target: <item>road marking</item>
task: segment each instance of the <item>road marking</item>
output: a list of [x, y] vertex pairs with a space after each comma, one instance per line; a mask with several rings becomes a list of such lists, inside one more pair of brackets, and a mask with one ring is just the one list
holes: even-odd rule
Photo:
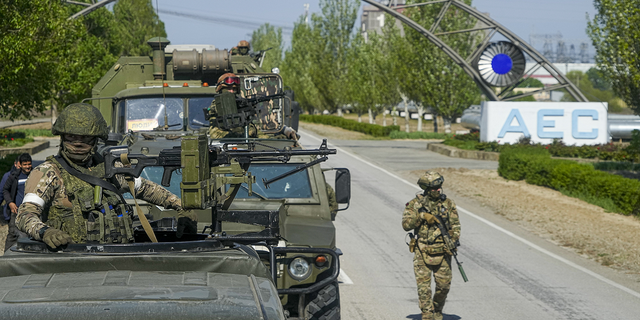
[[340, 268], [340, 272], [338, 277], [338, 281], [343, 284], [349, 285], [353, 284], [353, 282], [347, 274]]
[[[497, 230], [515, 239], [536, 250], [591, 276], [638, 298], [640, 298], [640, 293], [619, 284], [594, 272], [576, 264], [549, 251], [523, 238], [518, 236], [511, 232], [475, 214], [470, 211], [458, 206], [457, 209]], [[380, 167], [358, 156], [333, 145], [329, 144], [334, 148], [341, 152], [346, 154], [363, 162], [387, 174], [410, 186], [420, 190], [415, 184], [409, 182], [403, 178]], [[321, 141], [321, 139], [305, 133], [305, 136]]]

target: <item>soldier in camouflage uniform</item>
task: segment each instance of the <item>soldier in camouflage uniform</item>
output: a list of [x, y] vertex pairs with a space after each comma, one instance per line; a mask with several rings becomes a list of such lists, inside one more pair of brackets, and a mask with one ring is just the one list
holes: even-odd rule
[[[438, 172], [428, 171], [418, 180], [418, 185], [423, 189], [424, 193], [418, 193], [406, 206], [403, 214], [402, 225], [405, 231], [413, 230], [417, 237], [413, 262], [423, 320], [441, 320], [443, 307], [450, 288], [452, 276], [451, 265], [451, 253], [446, 247], [440, 230], [437, 226], [436, 215], [442, 217], [453, 241], [456, 242], [460, 236], [460, 225], [456, 206], [453, 200], [446, 198], [441, 189], [444, 178]], [[432, 300], [431, 289], [431, 276], [435, 279], [435, 293]]]
[[241, 55], [249, 55], [250, 48], [250, 44], [249, 42], [245, 40], [241, 40], [238, 44], [237, 46], [238, 54]]
[[[73, 242], [125, 243], [133, 241], [131, 210], [120, 193], [131, 191], [124, 176], [118, 175], [112, 180], [105, 180], [105, 162], [96, 152], [98, 138], [106, 140], [108, 132], [107, 124], [97, 108], [89, 104], [77, 103], [68, 106], [59, 116], [52, 128], [52, 134], [62, 136], [58, 156], [51, 156], [31, 172], [25, 186], [25, 196], [17, 215], [17, 225], [20, 230], [54, 248]], [[141, 177], [134, 180], [135, 196], [150, 203], [178, 211], [178, 233], [196, 233], [197, 217], [194, 212], [182, 210], [180, 198], [158, 185]], [[80, 173], [98, 178], [114, 185], [117, 192], [90, 184], [67, 170], [65, 166]]]

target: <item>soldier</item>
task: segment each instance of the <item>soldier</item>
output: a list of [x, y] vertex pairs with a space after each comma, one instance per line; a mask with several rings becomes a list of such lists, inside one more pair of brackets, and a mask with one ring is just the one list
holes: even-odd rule
[[241, 40], [238, 44], [237, 47], [239, 56], [240, 55], [249, 55], [250, 48], [250, 44], [249, 42], [245, 40]]
[[[443, 319], [442, 312], [446, 298], [450, 288], [452, 276], [451, 265], [451, 253], [445, 245], [441, 232], [437, 225], [438, 221], [435, 216], [440, 216], [447, 228], [453, 241], [457, 242], [460, 236], [460, 225], [456, 207], [454, 201], [446, 197], [442, 192], [441, 187], [444, 181], [443, 176], [434, 171], [426, 171], [424, 175], [419, 178], [418, 184], [425, 192], [419, 193], [406, 206], [403, 214], [402, 225], [405, 231], [414, 230], [417, 240], [413, 262], [423, 320], [439, 320]], [[431, 297], [431, 281], [432, 273], [435, 280], [435, 294]]]
[[[107, 124], [97, 108], [87, 103], [76, 103], [68, 106], [58, 117], [52, 128], [53, 135], [61, 135], [60, 148], [57, 156], [51, 156], [43, 163], [34, 169], [27, 180], [25, 187], [25, 196], [17, 214], [17, 225], [19, 229], [35, 239], [42, 241], [52, 248], [56, 248], [72, 242], [127, 243], [133, 240], [132, 224], [130, 214], [131, 210], [122, 197], [121, 192], [129, 192], [150, 203], [178, 211], [178, 238], [184, 233], [196, 233], [197, 217], [194, 212], [182, 210], [179, 198], [157, 184], [142, 178], [137, 178], [131, 183], [135, 190], [130, 190], [128, 182], [124, 176], [118, 175], [112, 180], [105, 180], [105, 162], [96, 152], [98, 138], [106, 140], [108, 132]], [[48, 218], [43, 222], [43, 216]]]

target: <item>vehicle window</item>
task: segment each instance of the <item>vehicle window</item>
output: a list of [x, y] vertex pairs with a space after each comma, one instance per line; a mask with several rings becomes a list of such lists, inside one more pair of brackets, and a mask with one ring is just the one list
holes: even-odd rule
[[205, 119], [205, 114], [203, 110], [209, 107], [213, 101], [213, 97], [207, 97], [203, 98], [193, 98], [189, 99], [188, 104], [188, 111], [189, 126], [196, 129], [204, 127], [209, 127], [209, 121]]
[[167, 124], [170, 130], [183, 130], [183, 117], [184, 113], [183, 102], [181, 98], [140, 98], [138, 99], [126, 99], [126, 130], [131, 130], [135, 132], [140, 131], [150, 131], [157, 127]]
[[[145, 167], [140, 176], [141, 177], [161, 185], [161, 182], [164, 170], [163, 171], [163, 167]], [[180, 197], [181, 195], [180, 185], [182, 181], [182, 175], [177, 170], [172, 173], [169, 187], [164, 187], [174, 194]], [[132, 199], [131, 193], [125, 193], [123, 196], [128, 199]]]
[[252, 190], [254, 194], [250, 197], [248, 195], [248, 190], [245, 183], [238, 192], [236, 198], [263, 198], [272, 199], [295, 198], [311, 198], [312, 194], [309, 176], [307, 170], [303, 170], [271, 184], [267, 190], [263, 184], [262, 179], [271, 179], [294, 169], [301, 164], [289, 163], [285, 164], [251, 164], [249, 170], [256, 178], [256, 183], [252, 185]]

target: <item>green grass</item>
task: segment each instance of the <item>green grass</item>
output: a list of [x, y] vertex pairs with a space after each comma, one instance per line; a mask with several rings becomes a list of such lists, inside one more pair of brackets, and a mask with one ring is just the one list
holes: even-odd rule
[[449, 139], [444, 141], [444, 144], [447, 145], [461, 149], [468, 150], [477, 150], [475, 146], [479, 143], [478, 142], [470, 140], [468, 140], [464, 141], [460, 140]]
[[624, 214], [622, 210], [617, 206], [615, 204], [612, 199], [608, 198], [599, 198], [583, 193], [575, 191], [559, 190], [563, 195], [579, 199], [591, 204], [601, 207], [607, 211], [607, 212], [618, 213]]
[[0, 147], [7, 148], [12, 148], [24, 146], [26, 144], [34, 141], [34, 139], [30, 138], [16, 138], [18, 139], [10, 140], [4, 140], [0, 142]]
[[19, 132], [23, 132], [26, 136], [27, 138], [40, 137], [53, 137], [52, 131], [49, 129], [16, 129], [12, 131]]

